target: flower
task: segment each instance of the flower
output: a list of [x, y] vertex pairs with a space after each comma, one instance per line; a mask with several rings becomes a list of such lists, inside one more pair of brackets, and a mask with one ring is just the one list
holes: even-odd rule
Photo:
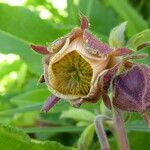
[[[40, 77], [40, 82], [46, 82], [49, 89], [56, 97], [50, 97], [49, 100], [54, 102], [53, 104], [58, 101], [58, 98], [63, 98], [70, 102], [70, 104], [77, 107], [81, 105], [82, 103], [87, 102], [96, 102], [102, 95], [107, 104], [107, 90], [109, 87], [110, 82], [113, 76], [117, 70], [116, 64], [120, 63], [122, 60], [122, 56], [127, 55], [133, 52], [132, 50], [125, 48], [112, 48], [99, 40], [92, 34], [88, 30], [88, 21], [86, 17], [82, 15], [81, 20], [81, 24], [80, 28], [73, 29], [70, 33], [63, 37], [58, 39], [53, 42], [47, 47], [31, 45], [32, 49], [41, 54], [45, 55], [43, 61], [44, 72], [41, 78]], [[109, 79], [106, 83], [102, 80], [105, 74], [109, 73], [112, 68], [116, 68], [114, 72], [110, 75]], [[52, 103], [47, 103], [43, 109], [46, 107], [46, 111], [53, 105], [47, 106]], [[104, 83], [108, 87], [104, 89]]]

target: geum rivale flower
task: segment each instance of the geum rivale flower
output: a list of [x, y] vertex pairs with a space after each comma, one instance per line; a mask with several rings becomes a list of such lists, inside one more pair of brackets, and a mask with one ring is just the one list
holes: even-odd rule
[[113, 48], [99, 40], [95, 36], [89, 32], [88, 27], [88, 21], [86, 17], [82, 15], [81, 20], [81, 24], [80, 28], [73, 29], [70, 33], [63, 37], [58, 39], [51, 43], [48, 47], [36, 45], [31, 45], [32, 49], [40, 54], [44, 55], [43, 64], [44, 72], [40, 79], [40, 82], [46, 82], [49, 89], [53, 95], [49, 97], [42, 110], [46, 112], [62, 98], [68, 101], [72, 106], [79, 107], [82, 103], [87, 102], [93, 102], [91, 103], [97, 102], [100, 98], [102, 96], [106, 105], [106, 106], [110, 107], [110, 103], [108, 99], [108, 89], [113, 76], [115, 75], [118, 69], [120, 64], [131, 65], [127, 58], [124, 61], [123, 57], [132, 53], [133, 51], [127, 48]]

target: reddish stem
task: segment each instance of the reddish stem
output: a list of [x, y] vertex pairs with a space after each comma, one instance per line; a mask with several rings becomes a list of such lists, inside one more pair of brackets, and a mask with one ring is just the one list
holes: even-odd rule
[[123, 120], [121, 114], [120, 110], [116, 108], [112, 109], [114, 110], [114, 119], [116, 127], [116, 133], [118, 140], [117, 138], [119, 145], [119, 149], [122, 150], [129, 150], [130, 149], [129, 146], [127, 135], [125, 129]]
[[109, 118], [105, 116], [98, 115], [97, 117], [96, 115], [95, 122], [94, 120], [97, 135], [99, 140], [100, 146], [101, 144], [101, 149], [104, 150], [110, 150], [109, 144], [108, 141], [104, 128], [103, 124], [104, 120], [109, 120]]

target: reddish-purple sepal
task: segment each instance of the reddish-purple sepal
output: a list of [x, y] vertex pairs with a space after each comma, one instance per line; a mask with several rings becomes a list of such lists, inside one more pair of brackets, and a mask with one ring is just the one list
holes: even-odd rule
[[47, 49], [47, 47], [38, 45], [31, 45], [31, 48], [38, 53], [45, 55], [50, 54], [50, 53]]
[[111, 102], [108, 94], [108, 90], [110, 86], [111, 82], [113, 78], [116, 74], [119, 68], [120, 64], [115, 65], [113, 68], [107, 70], [107, 71], [103, 73], [101, 77], [100, 76], [99, 84], [101, 88], [102, 97], [105, 105], [107, 106], [107, 108], [111, 109]]
[[134, 52], [133, 50], [126, 48], [119, 48], [113, 51], [113, 53], [114, 56], [123, 56], [128, 55]]
[[95, 36], [90, 33], [86, 30], [85, 30], [83, 34], [83, 38], [87, 47], [87, 50], [92, 54], [96, 54], [100, 56], [103, 55], [109, 54], [112, 50], [108, 45], [104, 43], [97, 39], [96, 38]]
[[60, 99], [60, 98], [53, 95], [49, 97], [48, 98], [48, 99], [45, 103], [41, 111], [46, 112], [48, 112]]
[[81, 22], [81, 26], [80, 24], [82, 30], [88, 29], [89, 23], [88, 22], [88, 18], [87, 20], [86, 16], [81, 15], [80, 18]]

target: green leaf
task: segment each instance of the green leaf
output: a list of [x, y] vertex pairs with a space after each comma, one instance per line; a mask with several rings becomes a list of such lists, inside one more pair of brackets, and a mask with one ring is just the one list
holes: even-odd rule
[[44, 103], [44, 102], [51, 93], [49, 92], [47, 88], [42, 88], [44, 89], [38, 89], [27, 92], [16, 96], [11, 98], [10, 101], [15, 104], [19, 106], [24, 106], [28, 105], [32, 104], [31, 105], [42, 102]]
[[24, 133], [23, 132], [12, 127], [9, 127], [0, 125], [0, 135], [1, 133], [0, 140], [0, 147], [1, 149], [10, 150], [14, 149], [17, 150], [23, 149], [24, 150], [28, 150], [30, 147], [30, 138]]
[[31, 128], [22, 128], [23, 131], [27, 133], [57, 133], [72, 132], [79, 132], [83, 131], [84, 127], [69, 126], [64, 126], [60, 127], [49, 127], [35, 128], [37, 127]]
[[144, 29], [146, 29], [148, 26], [148, 24], [142, 17], [130, 4], [128, 0], [109, 0], [109, 3], [118, 14], [118, 15], [126, 21], [128, 21], [129, 31], [129, 35], [132, 35], [141, 31]]
[[34, 12], [24, 7], [12, 7], [4, 4], [0, 4], [0, 30], [2, 30], [18, 37], [25, 40], [26, 41], [38, 44], [45, 44], [61, 36], [65, 32], [66, 32], [65, 28], [61, 28], [61, 26], [58, 27], [60, 28], [56, 28], [51, 22], [47, 20], [43, 20]]
[[84, 150], [82, 149], [87, 150], [89, 150], [89, 148], [92, 142], [94, 135], [95, 129], [94, 124], [92, 124], [87, 127], [85, 129], [80, 136], [79, 140], [78, 141], [78, 149], [80, 150]]
[[60, 118], [66, 118], [73, 119], [77, 121], [80, 121], [93, 122], [94, 118], [94, 114], [89, 111], [82, 109], [71, 108], [67, 111], [65, 111], [61, 114]]
[[35, 103], [37, 104], [22, 107], [11, 109], [6, 110], [4, 111], [0, 111], [0, 115], [5, 115], [3, 116], [8, 115], [14, 115], [12, 114], [27, 112], [32, 111], [36, 111], [36, 110], [40, 111], [43, 105], [43, 103]]
[[129, 39], [128, 44], [127, 42], [127, 47], [137, 50], [137, 47], [145, 43], [150, 43], [150, 29], [147, 29], [143, 31], [139, 33], [138, 33]]
[[126, 125], [126, 129], [130, 131], [135, 131], [146, 132], [150, 132], [150, 129], [147, 127], [145, 122], [137, 120], [138, 121], [134, 121], [130, 122]]
[[57, 150], [73, 150], [73, 148], [64, 147], [64, 146], [56, 142], [52, 142], [46, 141], [42, 142], [42, 141], [31, 140], [29, 137], [29, 136], [19, 129], [13, 128], [14, 127], [0, 125], [0, 134], [1, 132], [0, 141], [0, 147], [1, 149], [10, 150], [42, 150], [50, 150], [48, 149]]
[[80, 0], [78, 6], [78, 7], [81, 12], [82, 13], [88, 17], [90, 25], [90, 30], [94, 31], [94, 33], [99, 34], [96, 36], [101, 38], [103, 37], [101, 36], [106, 37], [107, 34], [108, 36], [110, 31], [117, 23], [118, 25], [118, 21], [115, 12], [111, 9], [113, 8], [109, 8], [104, 5], [103, 5], [102, 1], [98, 0]]
[[136, 132], [138, 131], [129, 133], [128, 137], [129, 136], [130, 149], [133, 150], [140, 150], [144, 149], [145, 150], [149, 150], [150, 142], [149, 143], [150, 135], [150, 134], [145, 132]]
[[109, 45], [114, 48], [117, 48], [124, 47], [125, 44], [124, 33], [126, 26], [127, 22], [124, 22], [112, 29], [111, 33], [110, 31], [109, 40]]
[[41, 64], [41, 60], [40, 56], [34, 53], [31, 49], [29, 45], [30, 44], [28, 44], [24, 41], [13, 36], [7, 33], [0, 30], [0, 52], [7, 54], [10, 53], [14, 53], [20, 55], [22, 59], [26, 62], [29, 67], [30, 71], [34, 72], [35, 74], [40, 75], [41, 73], [42, 67], [43, 66], [38, 64]]
[[76, 150], [78, 149], [66, 147], [57, 142], [52, 141], [48, 142], [50, 141], [43, 141], [45, 142], [34, 140], [33, 139], [31, 145], [30, 150]]
[[67, 0], [67, 6], [68, 18], [72, 24], [77, 24], [77, 23], [79, 19], [78, 16], [79, 18], [78, 14], [78, 10], [74, 2], [74, 1]]

